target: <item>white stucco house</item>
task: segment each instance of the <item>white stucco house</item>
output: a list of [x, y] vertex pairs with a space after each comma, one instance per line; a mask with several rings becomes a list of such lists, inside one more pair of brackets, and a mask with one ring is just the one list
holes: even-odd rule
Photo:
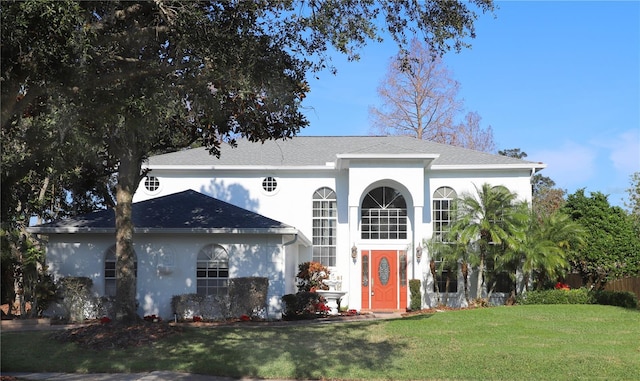
[[[543, 164], [405, 137], [346, 136], [342, 137], [297, 137], [284, 141], [269, 141], [263, 144], [239, 141], [237, 147], [223, 146], [220, 159], [210, 155], [204, 147], [150, 157], [146, 167], [149, 171], [134, 197], [135, 248], [137, 261], [137, 295], [141, 313], [172, 317], [170, 302], [173, 295], [192, 293], [209, 294], [224, 291], [225, 279], [246, 276], [269, 277], [268, 314], [277, 318], [281, 312], [281, 295], [296, 292], [295, 277], [298, 263], [314, 260], [328, 266], [345, 295], [340, 305], [357, 310], [404, 310], [409, 304], [408, 280], [422, 280], [422, 306], [434, 306], [434, 280], [429, 271], [429, 254], [422, 243], [448, 223], [448, 212], [453, 199], [486, 183], [505, 186], [524, 200], [531, 201], [531, 176], [543, 168]], [[31, 228], [33, 232], [48, 235], [47, 261], [55, 276], [91, 276], [96, 294], [114, 294], [114, 242], [112, 210], [90, 215]], [[450, 305], [464, 304], [462, 280], [458, 276], [446, 299]]]

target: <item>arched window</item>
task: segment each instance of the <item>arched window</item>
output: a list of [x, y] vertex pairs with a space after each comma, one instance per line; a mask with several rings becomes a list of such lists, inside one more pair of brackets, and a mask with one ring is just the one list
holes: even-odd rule
[[336, 242], [337, 220], [337, 205], [335, 192], [331, 188], [324, 187], [315, 191], [313, 197], [313, 211], [312, 215], [313, 237], [313, 261], [321, 263], [326, 266], [336, 266]]
[[440, 187], [433, 193], [433, 236], [439, 241], [446, 241], [446, 235], [449, 231], [451, 226], [453, 201], [458, 197], [456, 193], [451, 187]]
[[362, 202], [361, 209], [361, 239], [407, 239], [407, 209], [405, 200], [401, 193], [395, 189], [390, 187], [380, 187], [372, 190], [366, 195]]
[[229, 267], [228, 260], [228, 253], [221, 245], [211, 244], [202, 248], [198, 254], [197, 261], [197, 295], [226, 295], [228, 288]]
[[[116, 248], [114, 244], [107, 251], [105, 255], [104, 266], [104, 272], [105, 296], [116, 297]], [[134, 273], [137, 278], [137, 259], [134, 251]]]

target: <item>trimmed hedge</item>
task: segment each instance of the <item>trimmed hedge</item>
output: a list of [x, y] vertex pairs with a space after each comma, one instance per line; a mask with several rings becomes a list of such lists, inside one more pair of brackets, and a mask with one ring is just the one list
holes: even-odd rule
[[618, 306], [626, 308], [638, 308], [638, 301], [637, 297], [634, 293], [627, 291], [606, 291], [602, 290], [594, 293], [597, 304]]
[[628, 308], [638, 308], [638, 301], [636, 295], [630, 292], [602, 291], [591, 291], [585, 288], [566, 290], [558, 289], [535, 291], [529, 291], [518, 296], [516, 300], [517, 304], [527, 305], [538, 304], [597, 304], [610, 305]]
[[320, 307], [324, 306], [324, 301], [320, 294], [314, 292], [302, 291], [295, 294], [285, 294], [281, 299], [284, 305], [282, 320], [291, 320], [312, 319], [326, 315], [326, 311]]
[[420, 279], [409, 279], [409, 285], [411, 298], [409, 307], [411, 311], [418, 311], [422, 308], [421, 293], [420, 289], [421, 283]]
[[266, 277], [244, 277], [229, 279], [228, 292], [222, 296], [190, 294], [174, 295], [171, 302], [173, 311], [178, 319], [185, 320], [196, 318], [208, 321], [222, 320], [239, 317], [245, 315], [254, 318], [266, 318], [267, 295], [269, 282]]

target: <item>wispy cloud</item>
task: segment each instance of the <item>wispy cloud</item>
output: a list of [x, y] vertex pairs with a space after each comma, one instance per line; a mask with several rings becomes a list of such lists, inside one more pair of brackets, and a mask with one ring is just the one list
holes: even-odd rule
[[571, 190], [586, 186], [584, 184], [596, 175], [596, 160], [598, 155], [597, 150], [592, 147], [579, 144], [575, 142], [565, 142], [561, 146], [535, 151], [526, 159], [537, 161], [541, 161], [548, 164], [542, 175], [550, 177], [560, 188]]
[[609, 151], [608, 157], [613, 167], [619, 175], [627, 176], [637, 171], [640, 171], [640, 130], [628, 130], [613, 136], [609, 139], [594, 143]]

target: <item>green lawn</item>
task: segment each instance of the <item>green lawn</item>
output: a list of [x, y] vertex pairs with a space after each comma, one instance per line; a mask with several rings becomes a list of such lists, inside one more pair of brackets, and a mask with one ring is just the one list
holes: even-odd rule
[[155, 370], [168, 370], [236, 377], [327, 379], [382, 379], [386, 380], [447, 379], [561, 380], [580, 379], [637, 379], [640, 374], [640, 312], [616, 307], [593, 305], [533, 305], [444, 312], [393, 320], [257, 328], [241, 327], [194, 328], [148, 347], [117, 351], [96, 352], [81, 350], [73, 344], [61, 344], [48, 340], [48, 332], [1, 333], [1, 366], [3, 372], [141, 372]]

